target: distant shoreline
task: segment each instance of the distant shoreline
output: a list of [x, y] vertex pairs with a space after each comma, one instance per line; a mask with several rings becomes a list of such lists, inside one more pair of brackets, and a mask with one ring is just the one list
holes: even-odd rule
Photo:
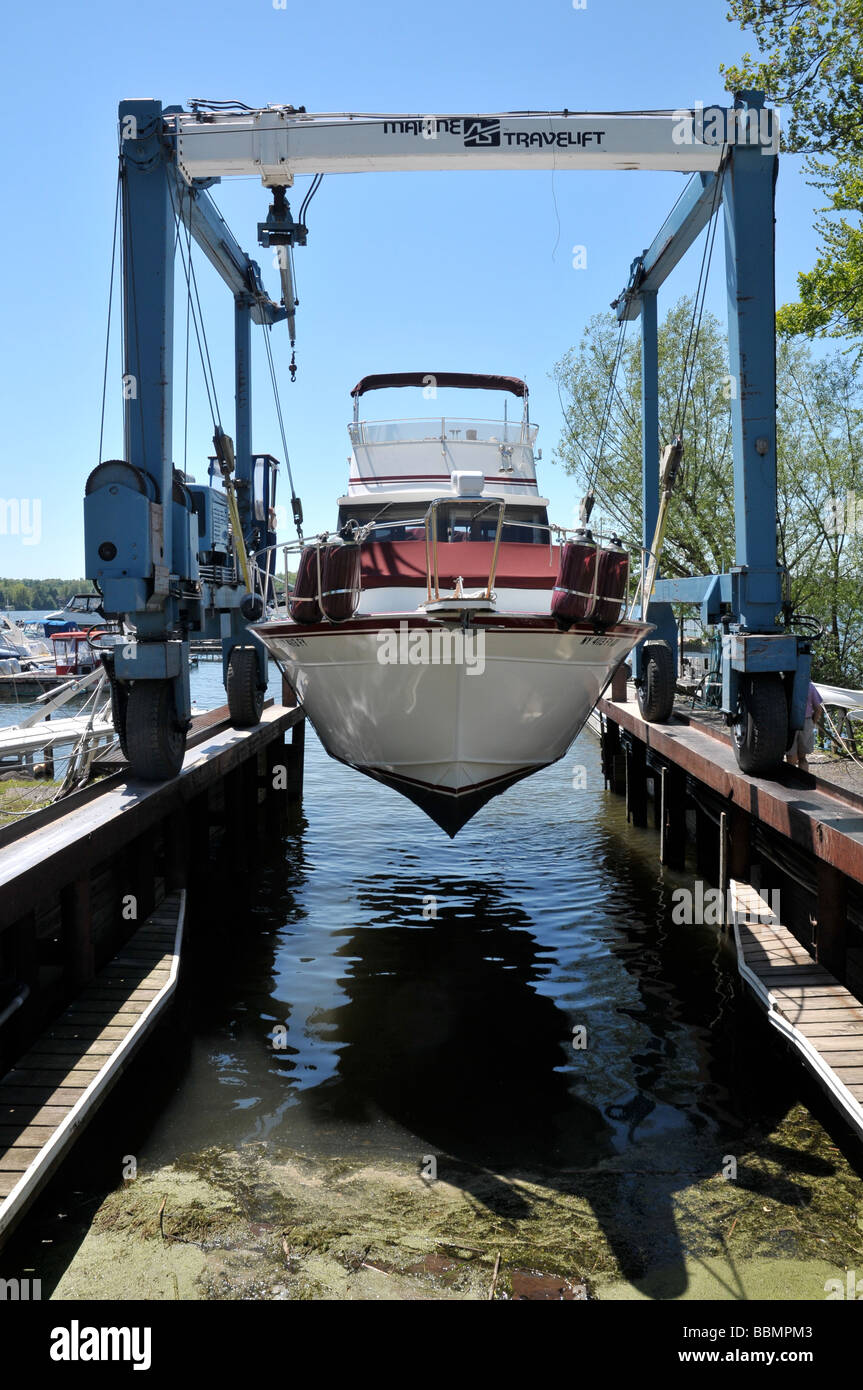
[[86, 579], [64, 579], [58, 578], [36, 579], [19, 579], [0, 577], [0, 613], [52, 611], [63, 607], [73, 594], [95, 592], [92, 583]]

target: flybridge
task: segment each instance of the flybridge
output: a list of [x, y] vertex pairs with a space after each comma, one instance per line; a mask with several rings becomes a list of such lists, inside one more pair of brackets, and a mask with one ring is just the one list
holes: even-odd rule
[[267, 186], [288, 186], [296, 175], [436, 169], [615, 169], [716, 172], [726, 145], [756, 145], [775, 155], [778, 143], [778, 121], [771, 119], [768, 127], [742, 109], [695, 105], [694, 109], [636, 113], [546, 112], [467, 114], [310, 114], [287, 106], [237, 112], [165, 110], [166, 129], [174, 134], [178, 168], [187, 182], [230, 176], [257, 176]]

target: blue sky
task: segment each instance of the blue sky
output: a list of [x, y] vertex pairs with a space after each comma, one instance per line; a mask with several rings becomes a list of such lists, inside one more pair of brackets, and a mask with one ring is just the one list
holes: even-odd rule
[[[80, 8], [50, 2], [6, 11], [2, 68], [6, 118], [6, 199], [0, 227], [4, 330], [1, 338], [4, 436], [0, 496], [40, 502], [41, 536], [0, 534], [0, 576], [76, 576], [83, 573], [82, 489], [97, 456], [116, 170], [116, 108], [120, 98], [148, 96], [176, 105], [195, 97], [301, 104], [311, 111], [446, 111], [673, 108], [723, 100], [718, 67], [753, 46], [727, 18], [724, 0], [661, 0], [650, 7], [630, 0], [590, 0], [577, 11], [569, 0], [539, 0], [530, 7], [507, 0], [439, 0], [434, 6], [338, 0], [275, 8], [271, 0], [153, 0], [145, 9], [99, 0]], [[297, 251], [299, 380], [289, 383], [287, 334], [273, 331], [291, 459], [310, 531], [333, 524], [336, 496], [345, 489], [350, 387], [365, 373], [386, 370], [476, 370], [526, 376], [544, 455], [540, 482], [560, 523], [571, 519], [575, 484], [550, 460], [561, 426], [552, 366], [624, 285], [631, 258], [649, 243], [683, 185], [682, 175], [645, 173], [460, 173], [327, 176], [309, 212], [309, 247]], [[796, 273], [814, 258], [813, 202], [797, 159], [784, 158], [777, 193], [777, 301], [795, 297]], [[232, 433], [232, 308], [229, 293], [201, 258], [198, 271], [223, 420]], [[254, 180], [232, 180], [213, 193], [239, 240], [259, 261], [272, 296], [280, 297], [268, 254], [253, 244], [270, 197]], [[203, 480], [211, 429], [195, 362], [189, 418], [189, 471]], [[255, 386], [255, 450], [281, 453], [268, 376], [260, 359]], [[122, 454], [118, 337], [110, 366], [105, 458]], [[668, 282], [661, 305], [694, 288], [700, 256], [693, 251]], [[182, 467], [184, 349], [177, 343], [174, 459]], [[426, 412], [403, 393], [369, 400], [368, 417]], [[708, 303], [724, 318], [722, 258], [716, 255]], [[587, 247], [587, 269], [572, 269], [574, 245]], [[291, 199], [295, 212], [308, 182], [303, 179]]]

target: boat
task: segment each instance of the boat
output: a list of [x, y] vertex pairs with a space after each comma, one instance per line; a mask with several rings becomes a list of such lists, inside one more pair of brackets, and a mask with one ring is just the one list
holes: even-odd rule
[[[0, 659], [6, 662], [12, 663], [10, 669], [24, 672], [39, 669], [47, 669], [53, 665], [53, 654], [43, 637], [25, 629], [23, 625], [4, 614], [0, 614]], [[9, 673], [4, 666], [4, 673]]]
[[54, 666], [56, 675], [81, 677], [89, 674], [101, 666], [101, 651], [100, 638], [105, 636], [106, 629], [104, 625], [100, 628], [92, 627], [85, 629], [66, 629], [53, 633], [51, 639], [54, 652]]
[[55, 632], [78, 630], [105, 626], [105, 616], [102, 606], [102, 598], [97, 592], [71, 595], [62, 609], [47, 614], [43, 620], [43, 629], [46, 636], [51, 637]]
[[[253, 629], [274, 656], [330, 756], [403, 793], [452, 837], [493, 797], [564, 756], [614, 672], [651, 627], [625, 618], [629, 557], [615, 536], [604, 542], [584, 526], [573, 531], [549, 524], [547, 499], [539, 495], [534, 448], [538, 427], [530, 421], [527, 384], [517, 378], [479, 373], [405, 373], [367, 375], [354, 387], [348, 490], [338, 501], [337, 529], [303, 546], [286, 610], [255, 624]], [[432, 418], [366, 421], [359, 418], [360, 401], [371, 392], [391, 388], [420, 388], [428, 396], [430, 387], [502, 393], [503, 419]], [[521, 402], [521, 418], [511, 421], [506, 403], [511, 395]]]

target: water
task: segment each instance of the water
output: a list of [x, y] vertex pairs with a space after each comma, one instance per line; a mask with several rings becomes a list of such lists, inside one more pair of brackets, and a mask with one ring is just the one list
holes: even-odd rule
[[[46, 1262], [44, 1240], [54, 1244], [59, 1293], [123, 1297], [144, 1286], [152, 1297], [412, 1297], [385, 1272], [364, 1270], [361, 1247], [404, 1253], [447, 1238], [479, 1250], [505, 1247], [513, 1267], [564, 1269], [599, 1296], [768, 1296], [823, 1297], [824, 1279], [859, 1258], [859, 1150], [741, 991], [731, 945], [715, 927], [671, 925], [671, 890], [693, 879], [658, 866], [656, 833], [627, 826], [623, 800], [603, 790], [597, 742], [586, 732], [564, 762], [518, 784], [490, 803], [452, 842], [412, 805], [391, 791], [329, 760], [309, 731], [303, 809], [282, 840], [265, 847], [249, 881], [226, 875], [209, 905], [192, 905], [195, 945], [185, 961], [183, 1024], [145, 1056], [18, 1241], [23, 1260]], [[165, 1192], [171, 1213], [207, 1212], [209, 1237], [177, 1247], [173, 1289], [162, 1290], [168, 1256], [153, 1238], [155, 1206]], [[202, 709], [221, 700], [220, 666], [202, 663], [192, 681]], [[304, 1252], [286, 1273], [276, 1235], [287, 1228]], [[119, 1154], [134, 1154], [140, 1176], [133, 1186], [117, 1189]], [[214, 1192], [244, 1226], [221, 1229], [212, 1210]], [[59, 1211], [78, 1211], [66, 1235], [58, 1232]], [[356, 1280], [388, 1278], [383, 1295]], [[738, 1167], [734, 1182], [719, 1176], [730, 1157]], [[224, 1250], [236, 1252], [227, 1275]]]
[[[219, 662], [201, 661], [198, 667], [192, 669], [190, 676], [194, 713], [201, 712], [225, 703], [225, 695]], [[10, 698], [0, 701], [0, 727], [16, 724], [24, 717], [39, 707], [39, 702], [30, 697], [17, 693]], [[47, 615], [47, 611], [8, 612], [7, 616], [14, 621], [22, 623], [41, 620]], [[271, 678], [268, 694], [276, 699], [280, 694], [280, 678], [275, 668], [271, 666]], [[80, 708], [80, 700], [69, 703], [67, 707], [70, 711]]]

